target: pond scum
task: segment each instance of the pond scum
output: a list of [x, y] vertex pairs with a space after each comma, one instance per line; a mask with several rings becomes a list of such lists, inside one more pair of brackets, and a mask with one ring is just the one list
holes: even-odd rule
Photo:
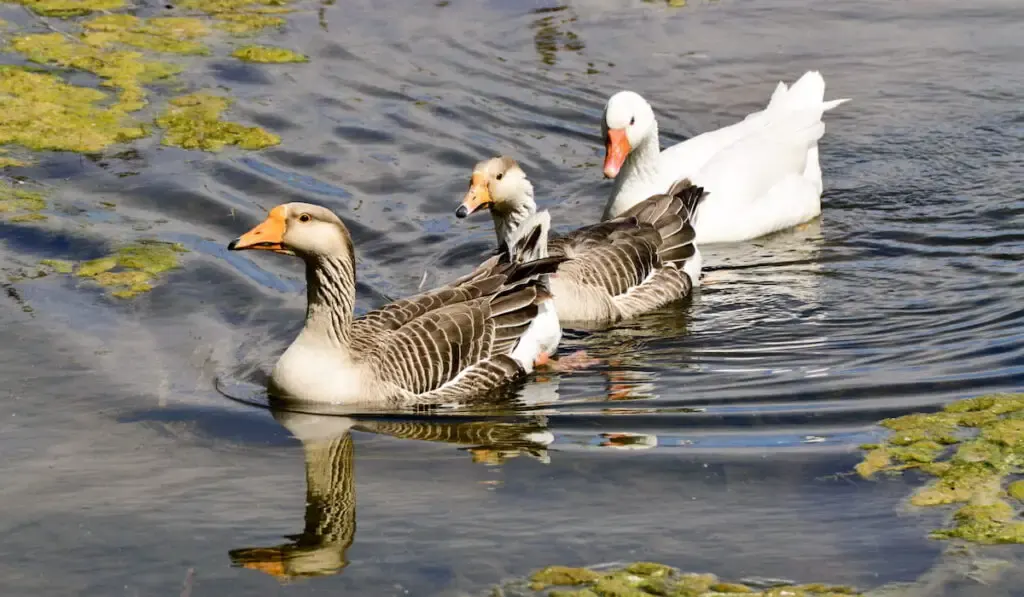
[[1024, 522], [1018, 514], [1024, 504], [1024, 481], [1015, 478], [1024, 473], [1024, 394], [975, 397], [949, 404], [941, 412], [913, 414], [881, 421], [881, 425], [893, 432], [881, 443], [861, 447], [868, 451], [856, 470], [865, 479], [881, 472], [895, 472], [914, 469], [934, 478], [928, 485], [916, 491], [910, 499], [911, 505], [923, 507], [959, 504], [949, 528], [934, 531], [931, 536], [941, 539], [956, 538], [985, 544], [1024, 543]]
[[[282, 27], [293, 0], [183, 0], [174, 3], [173, 16], [143, 18], [127, 13], [135, 8], [123, 0], [0, 0], [0, 4], [21, 5], [38, 17], [28, 31], [17, 31], [13, 25], [0, 19], [0, 39], [6, 52], [22, 56], [28, 65], [0, 65], [0, 170], [31, 165], [33, 152], [52, 151], [96, 155], [117, 144], [128, 143], [159, 133], [161, 144], [191, 150], [218, 151], [229, 145], [252, 151], [280, 144], [280, 137], [261, 128], [223, 119], [233, 102], [231, 98], [201, 91], [169, 98], [149, 121], [139, 115], [151, 103], [153, 90], [169, 87], [194, 58], [217, 54], [208, 43], [227, 36], [249, 37], [267, 28]], [[39, 274], [71, 274], [109, 289], [113, 296], [125, 299], [149, 290], [159, 275], [178, 266], [182, 246], [141, 240], [100, 259], [78, 263], [60, 260], [43, 260]], [[0, 183], [0, 221], [24, 224], [46, 220], [46, 199], [38, 191], [24, 190], [5, 182]], [[288, 49], [246, 44], [227, 51], [237, 59], [252, 62], [307, 62], [308, 57]], [[96, 87], [71, 83], [76, 73], [89, 73], [97, 78]]]
[[[112, 145], [148, 136], [153, 128], [132, 116], [149, 104], [147, 86], [166, 83], [183, 70], [182, 65], [154, 58], [150, 55], [206, 56], [212, 53], [205, 41], [216, 27], [238, 35], [285, 23], [280, 14], [288, 11], [285, 0], [185, 0], [179, 7], [203, 14], [204, 18], [180, 16], [142, 18], [118, 13], [91, 16], [91, 12], [122, 8], [121, 1], [17, 0], [41, 16], [73, 17], [90, 16], [69, 23], [47, 24], [50, 33], [4, 34], [7, 48], [40, 65], [88, 72], [100, 78], [99, 87], [116, 91], [116, 102], [108, 102], [108, 94], [94, 88], [72, 85], [52, 71], [11, 66], [0, 68], [0, 145], [14, 144], [33, 150], [70, 151], [94, 154]], [[164, 129], [162, 144], [214, 152], [226, 145], [236, 145], [249, 150], [280, 144], [280, 138], [262, 129], [220, 120], [221, 113], [231, 104], [227, 98], [194, 94], [171, 100], [166, 114], [154, 120], [157, 127]], [[240, 59], [258, 62], [303, 62], [309, 59], [298, 53], [280, 48], [246, 45], [232, 54]], [[201, 116], [200, 126], [191, 126], [183, 116], [182, 105], [196, 106], [196, 99], [207, 101], [209, 108], [184, 111], [184, 115]], [[16, 159], [4, 157], [3, 166], [17, 165]]]
[[613, 569], [600, 571], [582, 567], [550, 566], [535, 573], [526, 581], [512, 581], [494, 589], [492, 596], [544, 594], [552, 597], [725, 597], [741, 595], [747, 597], [836, 597], [859, 596], [860, 592], [850, 587], [815, 584], [798, 585], [781, 583], [768, 586], [726, 582], [711, 574], [684, 573], [666, 565], [648, 562], [637, 562]]

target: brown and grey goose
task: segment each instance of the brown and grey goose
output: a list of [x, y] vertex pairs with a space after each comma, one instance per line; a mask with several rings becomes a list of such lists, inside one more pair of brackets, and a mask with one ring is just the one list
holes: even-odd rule
[[[702, 188], [684, 180], [675, 184], [664, 194], [653, 195], [614, 219], [580, 228], [562, 236], [550, 238], [547, 243], [548, 255], [565, 259], [549, 280], [558, 317], [563, 327], [590, 327], [612, 324], [649, 312], [687, 296], [699, 282], [701, 255], [695, 243], [692, 216], [697, 206], [707, 195]], [[536, 212], [533, 186], [520, 166], [510, 157], [496, 157], [478, 163], [474, 168], [470, 188], [455, 215], [463, 218], [480, 209], [489, 209], [494, 222], [499, 254], [508, 252], [509, 241], [523, 233], [518, 228], [525, 222], [534, 222], [543, 212]]]
[[528, 235], [517, 239], [507, 258], [493, 260], [453, 283], [354, 317], [355, 285], [355, 256], [351, 236], [341, 219], [325, 207], [304, 203], [288, 203], [272, 208], [266, 220], [228, 245], [229, 250], [266, 250], [300, 257], [306, 263], [307, 305], [304, 328], [277, 361], [271, 376], [270, 390], [280, 397], [336, 404], [397, 407], [452, 403], [490, 392], [531, 372], [536, 364], [546, 362], [562, 337], [545, 279], [564, 258], [546, 258], [539, 228], [524, 230]]

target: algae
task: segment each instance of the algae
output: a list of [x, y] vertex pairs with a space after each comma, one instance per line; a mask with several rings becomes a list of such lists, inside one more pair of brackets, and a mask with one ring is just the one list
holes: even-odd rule
[[178, 66], [163, 62], [146, 60], [141, 52], [114, 50], [90, 44], [81, 39], [74, 38], [58, 33], [20, 35], [11, 41], [11, 47], [31, 61], [43, 64], [51, 64], [67, 68], [73, 68], [93, 73], [103, 79], [100, 85], [119, 89], [119, 102], [111, 109], [116, 112], [130, 112], [139, 110], [146, 105], [146, 92], [142, 85], [171, 77], [182, 69]]
[[40, 213], [46, 206], [46, 202], [42, 195], [38, 192], [15, 188], [6, 183], [0, 185], [0, 215], [4, 216], [9, 222], [22, 223], [44, 220], [47, 216]]
[[16, 67], [0, 67], [0, 144], [18, 144], [30, 149], [59, 151], [96, 152], [112, 144], [145, 137], [145, 130], [129, 120], [121, 110], [99, 106], [107, 96], [98, 90], [70, 85], [54, 75], [30, 72]]
[[282, 27], [285, 23], [285, 19], [281, 17], [266, 14], [254, 13], [220, 13], [212, 16], [219, 21], [215, 26], [219, 29], [235, 35], [243, 35], [253, 33], [269, 27]]
[[152, 289], [152, 284], [160, 274], [178, 267], [180, 254], [187, 251], [179, 244], [154, 241], [140, 241], [139, 243], [120, 248], [111, 255], [80, 263], [74, 271], [76, 276], [90, 279], [99, 285], [109, 289], [112, 296], [119, 298], [130, 298]]
[[40, 265], [47, 267], [53, 270], [55, 273], [68, 274], [72, 272], [74, 267], [73, 263], [69, 261], [50, 259], [44, 259], [40, 261]]
[[10, 217], [9, 221], [17, 223], [35, 222], [45, 220], [49, 217], [44, 214], [36, 213], [25, 213]]
[[932, 536], [938, 538], [957, 538], [969, 541], [986, 544], [1015, 543], [1024, 543], [1024, 521], [1016, 520], [1016, 512], [1009, 504], [1000, 499], [990, 503], [973, 503], [963, 507], [954, 514], [954, 524], [952, 528], [933, 532]]
[[138, 48], [159, 52], [189, 55], [209, 55], [209, 50], [203, 43], [196, 41], [210, 34], [210, 29], [202, 19], [183, 17], [158, 17], [145, 20], [131, 15], [121, 14], [102, 15], [82, 24], [86, 31], [82, 36], [82, 41], [91, 46], [105, 48], [118, 43]]
[[16, 211], [40, 211], [46, 207], [46, 203], [41, 194], [37, 192], [18, 189], [16, 189], [6, 184], [0, 186], [0, 212], [4, 213]]
[[226, 145], [233, 144], [245, 149], [258, 149], [279, 144], [281, 138], [258, 127], [249, 127], [238, 123], [219, 120], [220, 116], [231, 105], [231, 99], [200, 92], [172, 99], [167, 112], [156, 121], [157, 125], [166, 130], [162, 141], [164, 145], [180, 147], [186, 149], [200, 149], [208, 151], [218, 151]]
[[66, 18], [84, 15], [97, 11], [112, 10], [122, 8], [126, 0], [5, 0], [10, 2], [24, 5], [39, 15]]
[[754, 593], [754, 590], [744, 585], [732, 583], [716, 583], [711, 585], [709, 590], [717, 593], [734, 594], [747, 594]]
[[254, 33], [269, 27], [279, 27], [285, 24], [283, 17], [274, 16], [292, 11], [288, 6], [292, 0], [181, 0], [180, 6], [187, 9], [202, 11], [218, 21], [217, 28], [238, 35]]
[[289, 63], [308, 62], [308, 57], [304, 55], [285, 48], [266, 46], [248, 45], [235, 50], [231, 55], [238, 59], [249, 62], [262, 63]]
[[585, 568], [576, 568], [561, 566], [550, 566], [535, 573], [531, 576], [531, 581], [543, 587], [548, 586], [573, 586], [585, 584], [592, 582], [599, 578], [600, 574], [589, 570]]
[[1007, 491], [1008, 495], [1014, 499], [1019, 501], [1024, 502], [1024, 480], [1019, 480], [1012, 483], [1008, 486]]
[[[741, 595], [749, 597], [836, 597], [862, 594], [850, 587], [815, 584], [795, 585], [787, 584], [764, 588], [756, 588], [743, 584], [723, 581], [713, 574], [683, 573], [676, 569], [662, 564], [647, 562], [638, 562], [615, 569], [598, 571], [583, 567], [550, 566], [530, 575], [529, 589], [533, 591], [546, 591], [549, 597], [721, 597], [732, 595]], [[504, 594], [499, 590], [495, 590], [494, 594]]]
[[909, 415], [883, 421], [881, 425], [893, 431], [884, 443], [871, 447], [856, 469], [865, 479], [880, 471], [896, 471], [916, 468], [935, 479], [911, 495], [910, 504], [921, 507], [955, 504], [964, 504], [953, 514], [951, 527], [933, 532], [930, 536], [941, 539], [955, 538], [982, 543], [1024, 543], [1024, 522], [1003, 498], [1008, 495], [1017, 499], [1024, 494], [1020, 481], [1008, 483], [1010, 477], [1024, 472], [1024, 394], [983, 396], [954, 402], [938, 413]]

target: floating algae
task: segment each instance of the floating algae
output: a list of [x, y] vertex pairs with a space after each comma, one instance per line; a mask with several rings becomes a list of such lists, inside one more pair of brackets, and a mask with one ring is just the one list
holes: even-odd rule
[[253, 33], [269, 27], [282, 27], [285, 23], [285, 19], [281, 17], [266, 14], [252, 13], [220, 13], [212, 16], [219, 21], [216, 25], [217, 28], [232, 34], [241, 35]]
[[4, 0], [10, 3], [23, 4], [39, 15], [65, 18], [84, 15], [96, 11], [112, 10], [122, 8], [126, 0]]
[[219, 21], [216, 27], [227, 32], [238, 35], [254, 33], [268, 27], [279, 27], [285, 24], [285, 19], [277, 15], [292, 11], [288, 6], [292, 0], [183, 0], [178, 4], [184, 8], [202, 11]]
[[882, 421], [881, 425], [893, 431], [883, 444], [865, 447], [868, 451], [863, 462], [858, 465], [857, 472], [866, 478], [879, 471], [898, 471], [915, 468], [935, 478], [931, 483], [915, 492], [909, 501], [916, 506], [964, 504], [953, 516], [952, 527], [931, 533], [934, 538], [957, 538], [982, 543], [1024, 543], [1024, 523], [1006, 500], [1007, 496], [1019, 499], [1024, 493], [1020, 480], [1008, 485], [1009, 477], [1024, 472], [1024, 394], [977, 397], [952, 403], [939, 413], [910, 415]]
[[1024, 502], [1024, 480], [1019, 480], [1012, 483], [1008, 486], [1007, 492], [1009, 496], [1019, 501]]
[[64, 274], [68, 274], [72, 272], [74, 267], [73, 263], [69, 261], [52, 259], [44, 259], [40, 261], [40, 265], [48, 268], [57, 273]]
[[230, 105], [231, 99], [200, 92], [172, 99], [168, 111], [155, 122], [166, 131], [162, 141], [164, 145], [180, 147], [186, 149], [200, 149], [208, 151], [218, 151], [226, 145], [233, 144], [245, 149], [259, 149], [280, 143], [279, 137], [258, 127], [250, 127], [237, 123], [220, 120], [220, 116]]
[[146, 94], [143, 85], [167, 78], [181, 71], [178, 66], [162, 62], [145, 60], [141, 52], [112, 50], [94, 46], [59, 33], [21, 35], [11, 40], [11, 47], [32, 61], [44, 64], [50, 64], [92, 72], [103, 79], [102, 85], [120, 89], [119, 102], [113, 108], [125, 112], [137, 111], [144, 107]]
[[40, 213], [46, 206], [46, 201], [40, 193], [32, 191], [17, 189], [5, 183], [0, 185], [0, 215], [10, 222], [26, 222], [46, 219], [45, 215]]
[[526, 590], [537, 592], [546, 591], [550, 597], [644, 597], [656, 596], [677, 597], [725, 597], [731, 595], [750, 597], [835, 597], [861, 594], [850, 587], [819, 584], [797, 585], [786, 584], [763, 588], [722, 581], [712, 574], [683, 573], [676, 569], [662, 564], [647, 562], [639, 562], [616, 569], [596, 571], [591, 569], [560, 566], [550, 566], [534, 573], [527, 582], [511, 583], [505, 586], [511, 591], [495, 590], [494, 594], [519, 594]]
[[129, 298], [152, 289], [152, 284], [161, 273], [179, 267], [179, 255], [187, 250], [179, 244], [154, 241], [141, 241], [137, 244], [124, 247], [107, 256], [80, 263], [74, 271], [76, 276], [88, 278], [110, 290], [112, 296], [119, 298]]
[[108, 96], [97, 90], [67, 84], [54, 75], [30, 72], [16, 67], [0, 67], [0, 144], [18, 144], [30, 149], [62, 151], [97, 152], [112, 144], [143, 137], [146, 133], [143, 128], [130, 121], [120, 109], [101, 107], [97, 105]]
[[287, 63], [308, 62], [308, 57], [304, 55], [285, 48], [266, 46], [249, 45], [236, 49], [232, 54], [234, 57], [247, 62], [265, 63]]
[[118, 43], [138, 48], [159, 52], [192, 55], [202, 55], [209, 54], [209, 50], [203, 43], [196, 41], [210, 34], [210, 29], [201, 19], [184, 17], [158, 17], [145, 20], [131, 15], [121, 14], [102, 15], [82, 24], [86, 32], [81, 36], [82, 41], [91, 46], [105, 48]]

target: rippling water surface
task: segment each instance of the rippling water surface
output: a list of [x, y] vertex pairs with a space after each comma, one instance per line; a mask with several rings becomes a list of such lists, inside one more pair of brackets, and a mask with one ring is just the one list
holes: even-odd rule
[[[280, 134], [278, 149], [210, 155], [143, 144], [132, 163], [54, 155], [29, 173], [52, 188], [52, 216], [45, 225], [0, 222], [4, 267], [28, 266], [43, 258], [93, 258], [109, 244], [150, 236], [185, 244], [184, 265], [144, 297], [118, 302], [61, 275], [5, 285], [0, 368], [4, 378], [0, 577], [11, 595], [177, 595], [190, 568], [193, 595], [451, 595], [473, 593], [546, 564], [649, 559], [733, 579], [763, 576], [852, 584], [865, 588], [916, 579], [934, 568], [944, 545], [925, 538], [944, 513], [906, 513], [900, 506], [914, 479], [865, 482], [846, 476], [883, 417], [934, 407], [957, 397], [1024, 388], [1023, 179], [1024, 7], [1012, 1], [694, 2], [680, 10], [664, 3], [608, 0], [422, 2], [347, 0], [330, 5], [304, 2], [276, 41], [312, 56], [309, 65], [264, 67], [211, 58], [187, 75], [194, 84], [226, 87], [240, 100], [234, 115]], [[475, 161], [502, 152], [520, 159], [557, 228], [569, 229], [598, 219], [611, 185], [600, 178], [599, 116], [605, 97], [623, 87], [641, 92], [656, 106], [665, 145], [730, 123], [763, 106], [776, 84], [820, 68], [831, 96], [854, 99], [825, 116], [823, 216], [809, 225], [744, 244], [707, 247], [705, 285], [690, 303], [596, 335], [570, 334], [565, 348], [587, 350], [602, 363], [586, 371], [537, 378], [521, 390], [534, 407], [521, 415], [350, 419], [266, 410], [229, 400], [214, 387], [244, 393], [297, 329], [304, 303], [300, 265], [279, 256], [226, 253], [225, 244], [281, 201], [310, 200], [336, 209], [353, 231], [359, 259], [360, 310], [451, 278], [475, 265], [493, 241], [489, 217], [458, 221], [452, 215]], [[327, 575], [288, 585], [246, 567], [274, 573]], [[1012, 583], [977, 594], [1013, 594]]]

